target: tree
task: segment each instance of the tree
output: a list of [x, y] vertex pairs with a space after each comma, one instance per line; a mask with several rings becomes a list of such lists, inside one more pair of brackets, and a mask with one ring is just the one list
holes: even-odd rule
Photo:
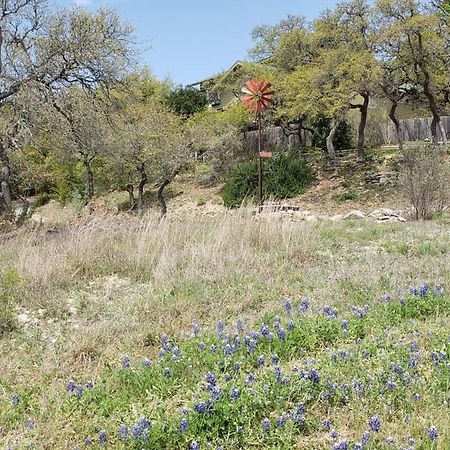
[[93, 199], [95, 193], [93, 163], [101, 155], [107, 155], [109, 146], [108, 136], [112, 133], [111, 123], [109, 117], [109, 105], [94, 92], [83, 90], [77, 87], [73, 87], [62, 92], [57, 91], [49, 94], [47, 117], [43, 117], [44, 121], [43, 126], [47, 127], [46, 134], [47, 138], [53, 147], [73, 158], [79, 159], [83, 165], [86, 173], [85, 195], [87, 200]]
[[185, 118], [190, 116], [200, 111], [206, 107], [208, 103], [208, 100], [205, 93], [198, 90], [192, 87], [187, 87], [177, 86], [168, 94], [167, 103], [168, 107], [174, 112]]
[[342, 57], [335, 70], [343, 75], [342, 82], [351, 88], [353, 94], [348, 98], [350, 108], [359, 110], [360, 120], [358, 130], [358, 136], [357, 153], [360, 160], [364, 159], [365, 130], [366, 126], [370, 99], [376, 92], [379, 85], [379, 80], [381, 73], [379, 65], [374, 55], [373, 40], [370, 17], [370, 8], [366, 0], [351, 0], [339, 4], [334, 11], [328, 10], [323, 14], [321, 18], [314, 22], [314, 34], [316, 43], [321, 49], [335, 50], [339, 49]]
[[445, 43], [445, 34], [441, 33], [439, 17], [428, 12], [425, 5], [420, 0], [379, 0], [376, 5], [383, 20], [382, 39], [388, 43], [393, 41], [399, 43], [400, 49], [396, 48], [396, 53], [388, 56], [395, 57], [403, 65], [410, 68], [409, 74], [411, 83], [421, 87], [423, 94], [427, 100], [429, 109], [432, 115], [431, 129], [432, 139], [435, 146], [438, 142], [438, 129], [440, 130], [445, 149], [448, 149], [446, 134], [440, 118], [443, 111], [443, 105], [448, 102], [448, 96], [450, 80], [447, 64], [448, 56]]
[[[95, 14], [82, 9], [66, 9], [52, 15], [48, 9], [48, 0], [2, 0], [0, 11], [0, 109], [4, 108], [9, 104], [14, 104], [14, 100], [21, 92], [36, 88], [55, 88], [60, 89], [75, 84], [90, 88], [111, 84], [123, 76], [129, 68], [133, 55], [133, 40], [131, 27], [122, 24], [116, 13], [106, 9], [101, 9]], [[8, 154], [13, 148], [7, 145], [11, 140], [9, 135], [0, 139], [0, 158], [2, 165], [2, 198], [6, 210], [11, 208], [10, 185], [10, 171]]]

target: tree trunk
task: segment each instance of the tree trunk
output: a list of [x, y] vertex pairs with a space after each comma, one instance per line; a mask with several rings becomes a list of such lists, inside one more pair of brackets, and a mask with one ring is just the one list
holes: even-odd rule
[[403, 149], [403, 139], [401, 127], [401, 124], [399, 120], [396, 115], [396, 110], [398, 105], [398, 101], [394, 99], [391, 99], [392, 104], [390, 109], [389, 116], [394, 124], [396, 130], [396, 134], [398, 139], [399, 146], [399, 150], [402, 151]]
[[166, 186], [170, 184], [171, 180], [167, 179], [165, 179], [159, 187], [157, 193], [158, 202], [159, 202], [161, 210], [161, 218], [165, 217], [167, 213], [167, 205], [163, 194], [163, 190], [164, 190]]
[[335, 151], [333, 143], [333, 140], [337, 130], [339, 123], [337, 120], [333, 119], [330, 124], [330, 131], [326, 139], [326, 144], [328, 155], [331, 160], [333, 160], [336, 158]]
[[357, 152], [358, 160], [363, 161], [365, 158], [364, 146], [365, 140], [365, 131], [367, 120], [369, 101], [370, 98], [369, 94], [366, 92], [361, 94], [364, 100], [362, 105], [360, 105], [360, 121], [358, 131], [358, 139]]
[[133, 184], [127, 184], [126, 187], [126, 189], [129, 195], [129, 198], [130, 210], [134, 209], [135, 205], [134, 188]]
[[90, 159], [87, 155], [83, 155], [83, 163], [85, 167], [86, 171], [86, 180], [87, 184], [86, 187], [86, 191], [87, 199], [90, 200], [94, 197], [94, 175], [92, 170], [91, 163], [94, 157], [90, 157]]
[[[423, 43], [423, 39], [421, 33], [418, 33], [419, 53], [418, 64], [424, 76], [423, 85], [424, 94], [428, 100], [430, 110], [432, 114], [431, 132], [433, 145], [437, 148], [438, 142], [438, 138], [437, 131], [438, 127], [442, 131], [443, 127], [441, 121], [438, 104], [435, 96], [430, 73], [428, 69], [424, 54]], [[442, 135], [442, 139], [445, 151], [448, 152], [448, 144], [445, 131]]]
[[0, 204], [6, 211], [11, 211], [12, 207], [12, 200], [10, 184], [10, 168], [9, 159], [7, 154], [7, 150], [4, 145], [0, 142], [0, 152], [1, 174], [1, 193], [2, 201]]
[[139, 172], [140, 176], [140, 180], [138, 186], [138, 210], [140, 214], [142, 214], [144, 209], [144, 188], [147, 182], [147, 177], [145, 169], [145, 163], [141, 163], [137, 168]]

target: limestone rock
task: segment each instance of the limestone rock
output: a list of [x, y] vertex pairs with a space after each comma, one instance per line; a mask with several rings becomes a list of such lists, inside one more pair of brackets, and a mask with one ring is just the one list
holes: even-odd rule
[[365, 219], [366, 217], [366, 215], [362, 212], [358, 210], [354, 210], [348, 213], [349, 214], [344, 215], [343, 220], [356, 220]]

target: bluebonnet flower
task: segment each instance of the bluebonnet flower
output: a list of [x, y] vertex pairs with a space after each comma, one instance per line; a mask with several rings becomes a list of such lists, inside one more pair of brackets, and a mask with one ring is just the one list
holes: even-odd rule
[[210, 372], [208, 372], [205, 377], [208, 384], [212, 386], [215, 386], [217, 382], [215, 376]]
[[237, 347], [235, 348], [240, 347], [241, 343], [241, 341], [239, 335], [235, 334], [233, 338], [234, 346]]
[[204, 413], [210, 410], [212, 404], [211, 400], [206, 400], [208, 401], [196, 403], [194, 406], [194, 411], [200, 414]]
[[251, 373], [248, 374], [246, 379], [247, 383], [252, 383], [256, 381], [256, 380], [255, 376]]
[[79, 385], [76, 385], [75, 387], [75, 391], [77, 398], [81, 398], [83, 394], [84, 391], [83, 386]]
[[337, 310], [330, 307], [331, 306], [326, 305], [323, 309], [324, 314], [329, 318], [332, 319], [336, 319], [338, 316], [338, 312]]
[[85, 385], [87, 389], [93, 389], [94, 385], [93, 381], [92, 380], [88, 380], [90, 381], [87, 381], [86, 385]]
[[269, 328], [265, 323], [261, 323], [260, 331], [263, 336], [267, 338], [267, 337], [270, 333], [270, 329]]
[[93, 442], [91, 438], [90, 437], [86, 437], [84, 442], [85, 446], [89, 446], [93, 444]]
[[261, 423], [263, 430], [264, 433], [269, 433], [270, 429], [271, 422], [270, 421], [268, 418], [266, 418], [262, 420]]
[[332, 448], [332, 450], [348, 450], [348, 441], [346, 440], [344, 440], [334, 444]]
[[164, 371], [164, 376], [168, 379], [172, 378], [171, 377], [171, 372], [170, 368], [165, 368]]
[[224, 352], [226, 356], [230, 356], [232, 355], [234, 351], [233, 352], [233, 348], [230, 344], [226, 344], [224, 348]]
[[332, 430], [330, 434], [331, 438], [336, 439], [339, 437], [339, 433], [335, 430]]
[[224, 375], [224, 381], [226, 382], [230, 381], [232, 377], [231, 376], [231, 375], [227, 373], [225, 374]]
[[131, 360], [128, 356], [124, 356], [122, 359], [122, 367], [125, 368], [129, 368], [131, 365]]
[[278, 338], [280, 341], [284, 341], [286, 337], [286, 333], [285, 329], [281, 328], [279, 328], [279, 330], [277, 332]]
[[253, 353], [256, 349], [256, 343], [253, 339], [249, 339], [247, 343], [248, 347], [248, 351], [251, 353]]
[[419, 294], [419, 292], [417, 288], [411, 287], [408, 290], [409, 294], [413, 296], [418, 296]]
[[414, 446], [415, 445], [415, 441], [414, 438], [410, 437], [408, 440], [408, 444], [411, 446]]
[[20, 402], [20, 398], [18, 394], [14, 394], [11, 399], [11, 402], [14, 407], [18, 406], [18, 405]]
[[34, 428], [34, 422], [30, 417], [27, 421], [27, 428], [31, 430], [35, 429]]
[[436, 441], [439, 436], [439, 434], [435, 426], [431, 426], [428, 430], [428, 435], [431, 441]]
[[329, 419], [325, 419], [324, 421], [323, 419], [322, 425], [322, 429], [326, 431], [330, 431], [331, 427], [331, 421]]
[[444, 290], [443, 286], [439, 285], [433, 287], [432, 291], [434, 295], [435, 295], [439, 296], [444, 295]]
[[396, 388], [396, 383], [391, 379], [388, 380], [386, 385], [389, 390], [395, 390]]
[[395, 443], [395, 441], [393, 437], [392, 436], [388, 436], [386, 439], [386, 443], [389, 445], [394, 445]]
[[76, 384], [74, 380], [69, 380], [66, 385], [66, 391], [69, 392], [73, 392], [75, 388]]
[[412, 396], [415, 401], [416, 401], [420, 400], [421, 396], [419, 395], [421, 394], [415, 393], [414, 392]]
[[315, 369], [311, 369], [308, 374], [308, 376], [309, 380], [316, 384], [320, 382], [320, 376], [319, 372]]
[[183, 433], [187, 430], [188, 426], [188, 420], [185, 418], [183, 418], [180, 422], [179, 428], [179, 432], [182, 433]]
[[277, 354], [275, 354], [271, 356], [271, 360], [274, 365], [278, 365], [279, 363], [279, 358]]
[[152, 365], [152, 361], [149, 359], [147, 358], [143, 360], [142, 363], [145, 367], [150, 367]]
[[390, 302], [392, 298], [391, 299], [391, 295], [387, 294], [385, 294], [381, 296], [380, 299], [381, 302], [386, 303]]
[[237, 321], [236, 326], [236, 328], [239, 333], [243, 333], [244, 331], [244, 324], [242, 319], [240, 317]]
[[230, 392], [230, 396], [232, 400], [237, 400], [239, 397], [240, 396], [240, 392], [238, 388], [237, 387], [233, 387]]
[[220, 338], [223, 336], [224, 329], [224, 325], [222, 321], [220, 319], [217, 323], [217, 333]]
[[191, 410], [189, 408], [185, 407], [182, 408], [182, 413], [183, 415], [187, 415], [189, 414]]
[[282, 375], [280, 367], [278, 365], [274, 367], [274, 371], [275, 377], [278, 382], [281, 382], [282, 378]]
[[198, 337], [200, 330], [198, 322], [195, 320], [192, 325], [193, 329], [193, 333], [195, 337]]
[[369, 423], [370, 429], [374, 432], [379, 432], [380, 430], [381, 422], [379, 417], [378, 416], [374, 416], [370, 418]]
[[236, 362], [237, 363], [234, 363], [233, 367], [233, 371], [236, 372], [238, 372], [240, 369], [240, 363]]
[[122, 440], [126, 440], [128, 437], [128, 428], [125, 424], [121, 424], [119, 427], [119, 438]]
[[165, 356], [166, 352], [165, 350], [161, 348], [158, 353], [158, 356], [161, 358]]
[[276, 425], [280, 427], [284, 425], [286, 421], [286, 417], [285, 419], [284, 415], [279, 416], [276, 420]]
[[290, 331], [294, 329], [295, 328], [295, 324], [293, 320], [289, 320], [287, 327]]
[[426, 296], [430, 289], [430, 287], [428, 283], [424, 283], [420, 289], [419, 296], [423, 298], [424, 297]]
[[201, 350], [205, 350], [206, 348], [206, 344], [204, 342], [200, 342], [199, 345], [199, 349]]
[[306, 312], [308, 309], [310, 305], [310, 304], [309, 300], [305, 298], [306, 299], [302, 299], [298, 308], [299, 312]]
[[144, 418], [140, 418], [132, 428], [131, 433], [133, 438], [143, 440], [147, 439], [151, 423], [148, 419]]
[[189, 448], [191, 449], [189, 450], [200, 450], [200, 447], [198, 443], [196, 442], [198, 441], [192, 441]]
[[107, 435], [106, 431], [103, 430], [99, 432], [98, 437], [100, 445], [105, 445], [107, 441]]
[[358, 442], [354, 444], [353, 449], [354, 450], [363, 450], [363, 444], [359, 442]]
[[290, 316], [292, 309], [292, 303], [290, 299], [288, 297], [285, 301], [285, 303], [284, 307], [287, 315]]
[[165, 335], [163, 335], [161, 341], [162, 347], [165, 351], [169, 351], [171, 350], [171, 346], [169, 342], [168, 337]]
[[172, 351], [173, 355], [173, 357], [178, 358], [180, 355], [181, 357], [181, 351], [178, 346], [175, 346]]
[[261, 354], [258, 358], [257, 362], [258, 366], [263, 366], [265, 363], [265, 357], [262, 355]]

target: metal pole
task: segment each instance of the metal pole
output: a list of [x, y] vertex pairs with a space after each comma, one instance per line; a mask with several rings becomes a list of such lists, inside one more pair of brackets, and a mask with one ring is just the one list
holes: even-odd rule
[[263, 200], [263, 164], [261, 155], [262, 147], [262, 134], [261, 117], [261, 113], [258, 113], [258, 177], [259, 199], [259, 211], [262, 212]]

